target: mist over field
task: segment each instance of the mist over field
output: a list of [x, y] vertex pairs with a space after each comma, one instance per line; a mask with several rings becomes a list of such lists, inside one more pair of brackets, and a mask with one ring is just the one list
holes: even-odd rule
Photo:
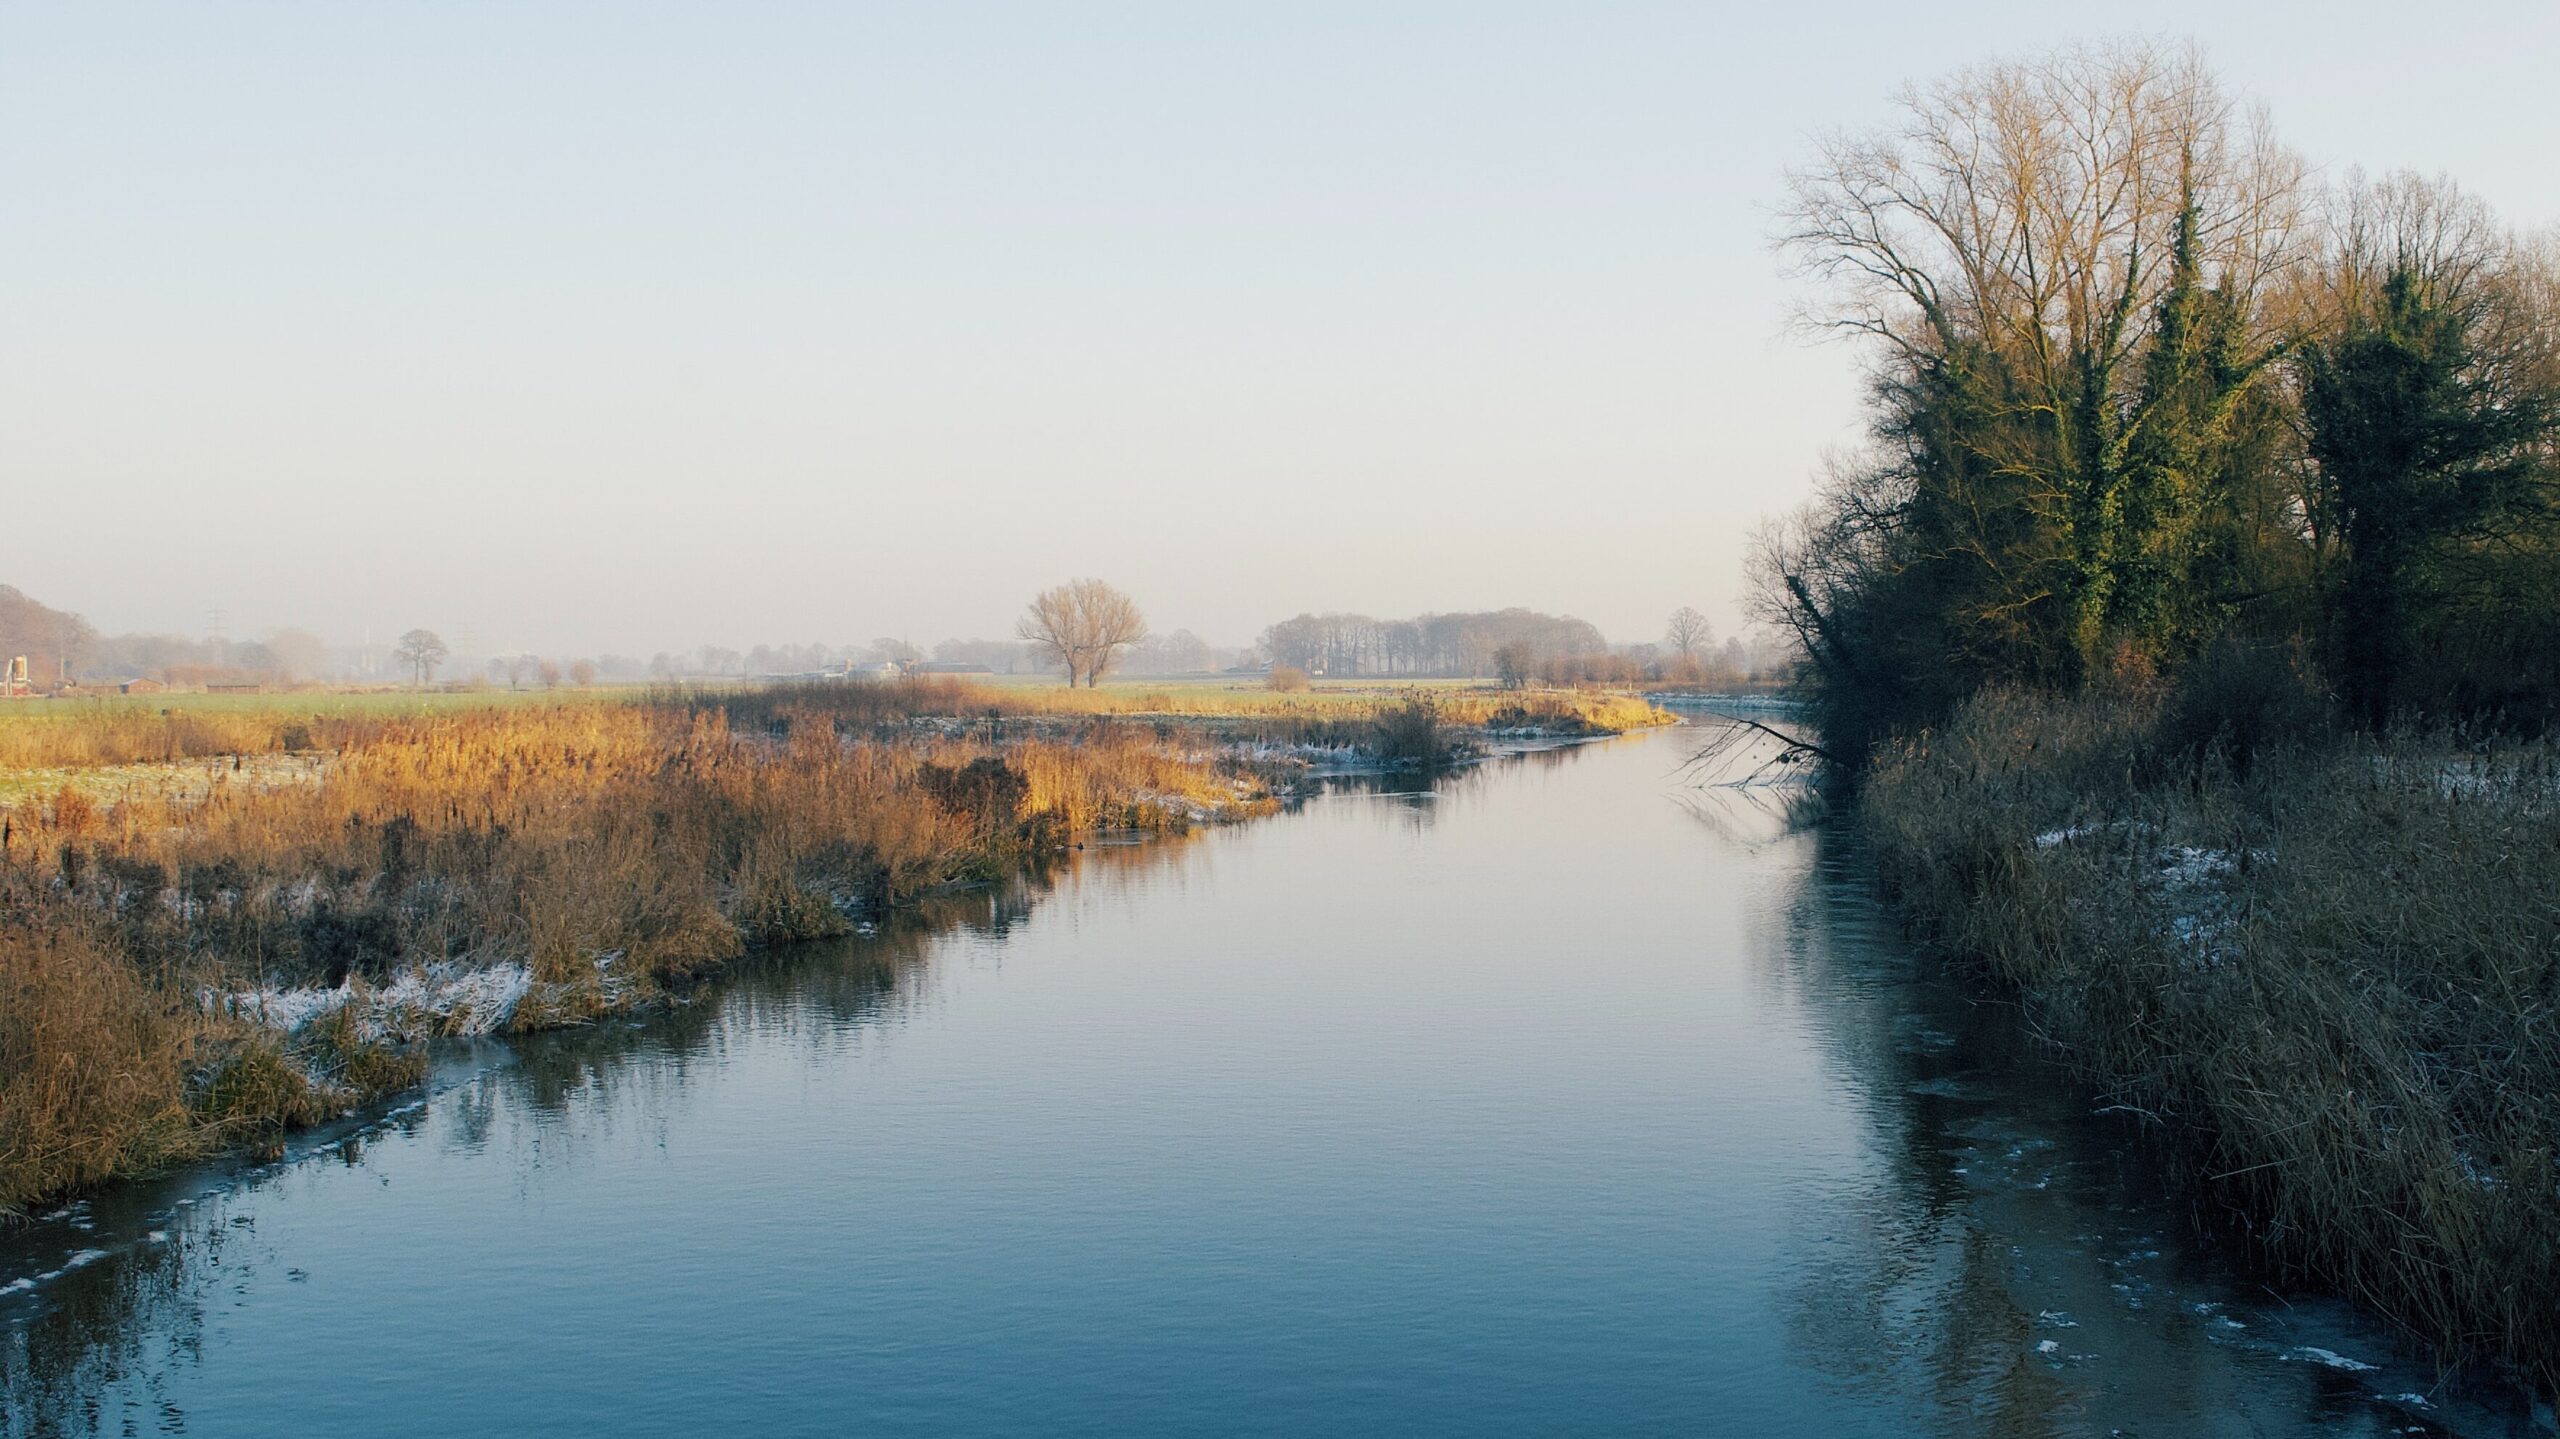
[[[4, 581], [114, 633], [309, 630], [338, 646], [426, 627], [475, 652], [578, 655], [1003, 636], [1035, 589], [1098, 574], [1136, 596], [1156, 625], [1235, 647], [1300, 611], [1403, 615], [1519, 606], [1588, 620], [1613, 642], [1649, 640], [1682, 604], [1735, 632], [1748, 532], [1807, 492], [1818, 455], [1860, 431], [1858, 362], [1792, 328], [1806, 290], [1771, 246], [1783, 176], [1824, 130], [1874, 120], [1897, 85], [2076, 34], [2085, 17], [2040, 7], [1318, 6], [1216, 18], [1166, 6], [710, 11], [569, 4], [418, 9], [10, 4], [0, 58], [0, 480], [7, 492]], [[2404, 27], [2392, 5], [2335, 6], [2323, 25], [2200, 3], [2150, 8], [2143, 27], [2208, 36], [2215, 60], [2320, 166], [2453, 171], [2520, 225], [2560, 221], [2546, 156], [2550, 6], [2480, 5]], [[2387, 30], [2391, 105], [2364, 99]]]

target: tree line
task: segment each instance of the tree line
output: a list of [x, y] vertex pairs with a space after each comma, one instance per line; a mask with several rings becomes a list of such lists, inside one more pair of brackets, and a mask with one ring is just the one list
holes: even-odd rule
[[2315, 671], [2345, 714], [2370, 725], [2416, 710], [2549, 723], [2560, 685], [2560, 246], [2512, 233], [2450, 181], [2401, 175], [2322, 186], [2190, 48], [2148, 43], [2075, 48], [2037, 59], [1983, 65], [1897, 96], [1897, 119], [1878, 131], [1834, 136], [1792, 181], [1785, 246], [1823, 291], [1813, 322], [1857, 341], [1870, 370], [1868, 443], [1827, 466], [1815, 501], [1760, 535], [1752, 559], [1759, 612], [1792, 635], [1826, 736], [1845, 754], [1936, 721], [1968, 694], [1996, 682], [2060, 688], [2177, 673], [2246, 650], [2262, 663]]
[[762, 644], [743, 650], [716, 645], [652, 655], [549, 656], [526, 650], [464, 653], [431, 627], [411, 628], [385, 646], [331, 647], [306, 630], [278, 630], [259, 642], [149, 635], [101, 636], [84, 620], [0, 585], [0, 655], [27, 654], [39, 687], [147, 677], [179, 684], [262, 682], [290, 685], [336, 680], [399, 680], [421, 687], [455, 680], [516, 690], [648, 681], [784, 679], [845, 673], [867, 667], [978, 669], [1005, 674], [1059, 674], [1088, 687], [1111, 674], [1176, 675], [1263, 667], [1343, 678], [1480, 678], [1511, 684], [1717, 685], [1765, 675], [1778, 666], [1768, 646], [1730, 637], [1718, 645], [1703, 613], [1685, 606], [1669, 616], [1661, 641], [1612, 645], [1588, 621], [1518, 608], [1384, 621], [1351, 613], [1304, 614], [1268, 627], [1254, 646], [1222, 650], [1188, 630], [1154, 632], [1133, 598], [1098, 579], [1076, 579], [1036, 594], [1009, 639], [945, 639], [928, 650], [904, 639], [882, 637], [866, 645]]

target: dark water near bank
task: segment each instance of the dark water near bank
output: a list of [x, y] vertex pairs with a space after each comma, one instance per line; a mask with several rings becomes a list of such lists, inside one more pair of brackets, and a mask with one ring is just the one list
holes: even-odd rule
[[2192, 1254], [2144, 1167], [2070, 1090], [2019, 1057], [2007, 1020], [1927, 980], [1875, 910], [1844, 840], [1782, 823], [1767, 796], [1685, 791], [1668, 778], [1693, 741], [1675, 733], [1500, 761], [1418, 794], [1334, 793], [1284, 817], [1171, 843], [1091, 850], [1044, 886], [958, 899], [879, 936], [777, 959], [671, 1015], [457, 1055], [429, 1098], [286, 1161], [124, 1192], [1, 1243], [0, 1353], [8, 1433], [816, 1435], [846, 1433], [1730, 1433], [1744, 1436], [2527, 1433], [2523, 1415], [2430, 1390], [2434, 1376], [2334, 1307], [2271, 1295]]

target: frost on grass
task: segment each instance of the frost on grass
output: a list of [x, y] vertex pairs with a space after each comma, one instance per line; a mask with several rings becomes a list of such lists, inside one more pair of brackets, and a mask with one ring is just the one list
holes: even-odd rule
[[2196, 965], [2211, 967], [2228, 958], [2228, 943], [2235, 924], [2231, 893], [2247, 868], [2270, 860], [2267, 851], [2164, 844], [2156, 827], [2137, 821], [2118, 821], [2099, 825], [2073, 825], [2040, 832], [2032, 842], [2039, 853], [2107, 839], [2126, 844], [2147, 860], [2147, 868], [2137, 873], [2136, 884], [2157, 899], [2167, 913], [2160, 932], [2190, 954]]
[[532, 988], [533, 976], [527, 967], [514, 961], [482, 967], [442, 960], [411, 968], [378, 987], [353, 977], [341, 988], [271, 987], [227, 993], [206, 991], [207, 1006], [288, 1033], [347, 1008], [354, 1012], [358, 1036], [368, 1041], [436, 1035], [486, 1035], [503, 1027]]

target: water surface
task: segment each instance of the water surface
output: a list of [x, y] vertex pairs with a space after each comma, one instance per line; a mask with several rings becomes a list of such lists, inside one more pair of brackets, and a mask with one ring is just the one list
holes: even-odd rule
[[1853, 849], [1833, 830], [1788, 826], [1771, 794], [1694, 791], [1671, 778], [1694, 739], [1675, 732], [1500, 761], [1415, 793], [1333, 792], [1288, 815], [1174, 842], [1091, 848], [1047, 882], [954, 897], [871, 937], [773, 959], [669, 1015], [453, 1054], [428, 1095], [265, 1167], [212, 1169], [81, 1205], [0, 1244], [7, 1433], [270, 1435], [1145, 1433], [2288, 1435], [2526, 1432], [2496, 1397], [2461, 1402], [2352, 1314], [2252, 1285], [2190, 1250], [2154, 1179], [2073, 1091], [2025, 1057], [2007, 1018], [1931, 981], [1874, 908]]

